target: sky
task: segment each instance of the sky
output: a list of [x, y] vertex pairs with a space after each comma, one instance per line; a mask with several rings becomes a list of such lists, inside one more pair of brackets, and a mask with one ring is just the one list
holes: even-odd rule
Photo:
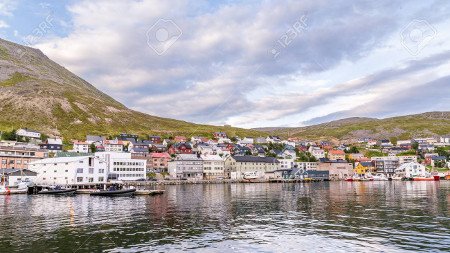
[[304, 126], [349, 117], [374, 117], [381, 118], [432, 111], [450, 111], [450, 1], [397, 1], [393, 0], [329, 1], [315, 0], [275, 1], [176, 1], [117, 1], [111, 0], [83, 1], [61, 0], [48, 1], [0, 0], [0, 37], [15, 42], [40, 49], [49, 57], [130, 108], [154, 115], [201, 123], [220, 125], [226, 124], [245, 128], [283, 126]]

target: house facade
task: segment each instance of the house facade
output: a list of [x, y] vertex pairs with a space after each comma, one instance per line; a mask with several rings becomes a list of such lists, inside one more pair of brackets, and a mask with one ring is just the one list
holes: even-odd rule
[[197, 155], [193, 154], [178, 154], [173, 161], [168, 162], [168, 169], [169, 173], [172, 178], [181, 179], [196, 179], [198, 180], [203, 178], [203, 161], [201, 157]]
[[41, 138], [41, 133], [40, 133], [37, 131], [30, 129], [25, 128], [23, 129], [19, 129], [16, 131], [16, 135], [18, 136], [30, 138], [39, 139]]
[[224, 160], [218, 155], [203, 155], [205, 156], [201, 156], [201, 157], [203, 161], [203, 178], [207, 180], [212, 180], [217, 179], [224, 178], [225, 172]]
[[270, 157], [248, 156], [228, 156], [225, 161], [225, 176], [234, 179], [243, 179], [246, 173], [255, 173], [258, 177], [263, 178], [265, 177], [265, 172], [270, 172], [278, 170], [279, 162], [276, 158]]

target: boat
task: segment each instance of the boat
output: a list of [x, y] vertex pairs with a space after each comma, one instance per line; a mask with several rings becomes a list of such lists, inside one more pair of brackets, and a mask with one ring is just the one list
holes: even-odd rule
[[135, 195], [159, 195], [164, 193], [164, 190], [136, 190]]
[[122, 190], [115, 189], [111, 189], [109, 190], [103, 190], [92, 192], [89, 194], [92, 196], [108, 196], [112, 197], [119, 196], [131, 196], [135, 194], [136, 190], [137, 189], [120, 189]]
[[438, 181], [440, 180], [439, 176], [431, 176], [429, 177], [414, 177], [413, 176], [412, 181]]
[[248, 183], [257, 182], [259, 178], [256, 171], [252, 172], [246, 172], [244, 173], [243, 178], [244, 182], [250, 182]]
[[68, 188], [54, 187], [48, 187], [50, 188], [46, 188], [38, 192], [37, 194], [44, 195], [72, 195], [76, 193], [76, 189]]
[[385, 174], [381, 173], [377, 173], [377, 174], [373, 176], [373, 180], [376, 181], [388, 181], [389, 179]]

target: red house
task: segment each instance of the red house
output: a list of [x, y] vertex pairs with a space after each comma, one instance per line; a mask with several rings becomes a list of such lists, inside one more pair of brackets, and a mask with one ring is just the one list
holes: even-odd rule
[[173, 145], [169, 148], [168, 153], [172, 155], [173, 154], [193, 154], [192, 147], [189, 143], [183, 142], [180, 143], [177, 143]]

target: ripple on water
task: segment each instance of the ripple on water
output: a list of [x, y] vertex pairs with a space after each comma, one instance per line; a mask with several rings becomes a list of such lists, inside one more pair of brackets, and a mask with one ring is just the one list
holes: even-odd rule
[[300, 184], [259, 184], [189, 185], [167, 186], [163, 196], [139, 196], [132, 198], [105, 198], [83, 195], [71, 197], [37, 196], [0, 196], [0, 250], [7, 252], [38, 251], [47, 252], [82, 251], [129, 252], [164, 252], [171, 251], [228, 252], [364, 252], [447, 251], [450, 244], [449, 206], [450, 182], [383, 182], [354, 184], [343, 182]]

